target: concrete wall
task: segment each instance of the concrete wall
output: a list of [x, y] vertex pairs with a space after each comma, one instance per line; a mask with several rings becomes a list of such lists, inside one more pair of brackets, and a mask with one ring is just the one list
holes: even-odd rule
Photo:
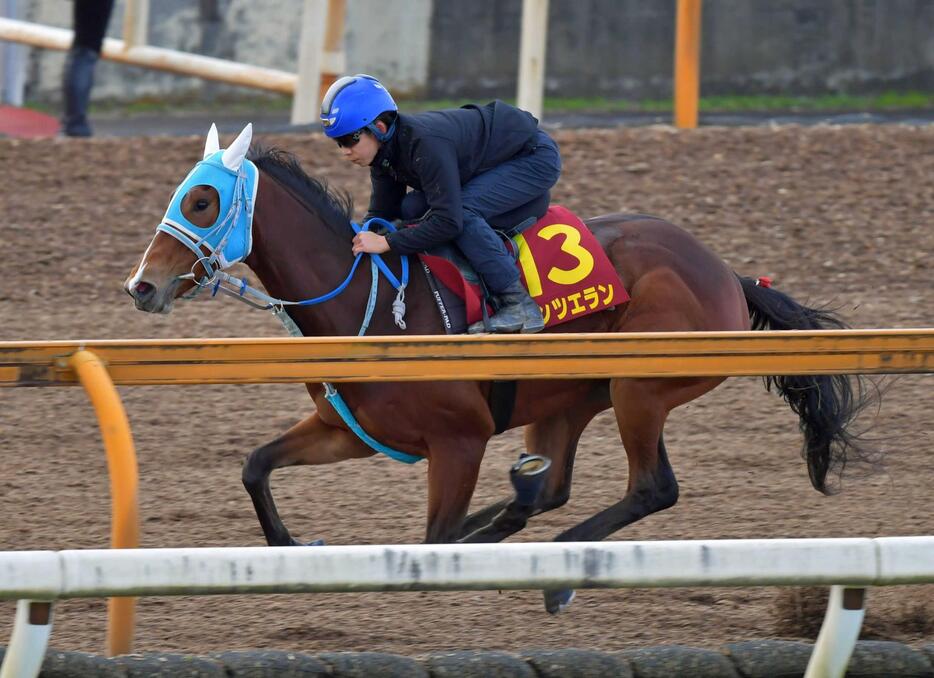
[[[705, 94], [862, 92], [901, 88], [934, 90], [934, 0], [706, 0], [703, 4], [702, 90]], [[546, 92], [552, 96], [670, 97], [672, 84], [675, 0], [551, 0], [546, 63]], [[435, 0], [428, 88], [435, 95], [470, 97], [515, 95], [521, 0]]]
[[765, 3], [750, 3], [739, 0], [721, 0], [712, 4], [703, 28], [711, 38], [705, 41], [703, 55], [705, 69], [711, 71], [702, 84], [712, 93], [731, 91], [798, 92], [841, 92], [856, 93], [905, 88], [924, 90], [934, 88], [934, 3], [930, 0], [834, 0], [822, 2], [787, 0]]
[[[703, 7], [702, 92], [706, 94], [863, 92], [905, 88], [934, 90], [934, 0], [705, 0]], [[347, 0], [345, 44], [349, 72], [368, 72], [385, 79], [396, 93], [461, 98], [515, 96], [521, 0]], [[671, 96], [675, 0], [551, 0], [546, 71], [546, 92], [552, 96], [660, 98]], [[301, 0], [151, 0], [150, 44], [295, 71]], [[96, 99], [199, 95], [257, 95], [254, 91], [104, 62], [99, 66], [94, 94]], [[64, 56], [60, 53], [32, 50], [26, 90], [27, 99], [58, 100]], [[18, 0], [28, 20], [70, 27], [72, 3], [67, 0]], [[125, 2], [118, 0], [108, 35], [120, 37]]]
[[[148, 44], [296, 72], [302, 0], [219, 0], [196, 2], [189, 0], [151, 0]], [[432, 0], [347, 0], [345, 43], [348, 71], [365, 72], [389, 79], [400, 92], [420, 93], [427, 78], [428, 38]], [[94, 99], [197, 95], [212, 96], [258, 95], [257, 91], [102, 61], [98, 66], [93, 94]], [[61, 95], [61, 75], [65, 57], [61, 52], [33, 50], [26, 97], [41, 100], [58, 100]], [[72, 3], [68, 0], [21, 0], [27, 20], [54, 26], [71, 28]], [[108, 31], [108, 37], [122, 38], [124, 0], [117, 0]]]
[[347, 70], [351, 73], [365, 72], [391, 83], [392, 91], [397, 94], [424, 95], [429, 69], [430, 30], [433, 0], [348, 0], [345, 22], [345, 51], [347, 58]]

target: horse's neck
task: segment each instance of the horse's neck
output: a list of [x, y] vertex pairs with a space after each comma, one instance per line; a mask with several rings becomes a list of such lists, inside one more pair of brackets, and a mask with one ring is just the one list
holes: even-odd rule
[[[297, 301], [318, 297], [336, 288], [350, 272], [354, 259], [351, 250], [351, 229], [348, 223], [346, 236], [342, 237], [325, 223], [323, 217], [307, 209], [301, 201], [269, 177], [261, 174], [255, 205], [253, 228], [253, 249], [245, 262], [255, 273], [271, 296], [282, 300]], [[356, 334], [359, 327], [352, 327], [356, 314], [335, 312], [335, 302], [352, 309], [365, 307], [367, 290], [361, 292], [358, 275], [334, 302], [325, 302], [323, 306], [285, 307], [305, 336], [327, 336]]]

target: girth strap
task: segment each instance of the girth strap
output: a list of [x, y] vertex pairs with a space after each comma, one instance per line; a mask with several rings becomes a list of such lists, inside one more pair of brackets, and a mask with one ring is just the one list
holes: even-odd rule
[[517, 380], [497, 380], [492, 382], [488, 398], [488, 405], [494, 420], [496, 434], [504, 432], [508, 427], [514, 411], [517, 389]]
[[360, 440], [376, 451], [386, 455], [397, 461], [410, 464], [422, 461], [422, 457], [406, 453], [387, 446], [381, 443], [367, 433], [353, 415], [346, 403], [331, 383], [325, 382], [325, 397], [345, 423]]

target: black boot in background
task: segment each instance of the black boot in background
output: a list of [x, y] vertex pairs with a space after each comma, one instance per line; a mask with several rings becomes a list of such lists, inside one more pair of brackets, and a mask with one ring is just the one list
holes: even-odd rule
[[76, 46], [69, 49], [64, 75], [64, 84], [63, 89], [65, 107], [63, 121], [63, 132], [66, 136], [77, 137], [92, 137], [92, 130], [87, 119], [87, 113], [93, 81], [94, 70], [99, 57], [98, 53], [86, 47]]

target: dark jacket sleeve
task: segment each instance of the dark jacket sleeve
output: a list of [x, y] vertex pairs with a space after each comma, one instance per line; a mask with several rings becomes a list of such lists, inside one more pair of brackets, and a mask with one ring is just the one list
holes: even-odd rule
[[425, 251], [455, 238], [461, 233], [463, 222], [461, 188], [457, 152], [452, 143], [445, 139], [433, 136], [425, 136], [413, 144], [410, 166], [418, 178], [430, 211], [429, 217], [414, 227], [404, 229], [387, 235], [391, 251], [404, 255]]
[[404, 183], [396, 181], [389, 173], [375, 168], [371, 168], [371, 195], [367, 213], [365, 219], [376, 217], [391, 221], [401, 217], [401, 205], [407, 188]]

